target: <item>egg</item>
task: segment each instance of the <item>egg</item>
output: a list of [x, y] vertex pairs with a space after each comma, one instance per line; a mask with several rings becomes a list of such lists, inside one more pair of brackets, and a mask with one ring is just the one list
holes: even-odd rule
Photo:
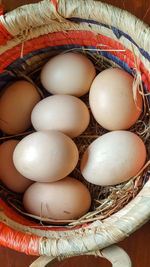
[[77, 96], [81, 96], [85, 94], [89, 91], [91, 84], [96, 74], [95, 68], [93, 64], [88, 58], [81, 54], [73, 53], [66, 53], [64, 54], [60, 54], [54, 57], [47, 62], [44, 66], [41, 72], [41, 82], [47, 91], [53, 94], [67, 94]]
[[79, 136], [87, 127], [89, 123], [90, 117], [88, 109], [84, 102], [82, 101], [78, 98], [73, 96], [67, 95], [54, 95], [46, 98], [37, 103], [32, 112], [31, 116], [31, 120], [34, 127], [37, 131], [42, 130], [56, 130], [60, 131], [73, 138], [74, 137]]
[[23, 193], [33, 181], [30, 180], [22, 176], [16, 169], [13, 163], [13, 153], [16, 146], [19, 142], [20, 141], [16, 140], [10, 139], [12, 140], [6, 141], [0, 145], [0, 178], [5, 185], [10, 189], [14, 191], [19, 193]]
[[56, 131], [38, 131], [40, 132], [35, 132], [29, 135], [22, 139], [16, 147], [13, 154], [13, 158], [14, 164], [17, 170], [24, 176], [34, 181], [43, 182], [50, 182], [58, 180], [63, 178], [69, 174], [75, 168], [78, 161], [79, 154], [77, 148], [75, 144], [70, 137], [67, 136], [60, 132]]
[[33, 108], [38, 101], [40, 101], [40, 96], [35, 87], [30, 83], [26, 81], [22, 80], [18, 81], [17, 81], [12, 84], [5, 90], [0, 99], [0, 128], [4, 133], [9, 134], [17, 134], [23, 132], [29, 128], [31, 124], [31, 112]]
[[91, 110], [93, 115], [95, 119], [100, 125], [106, 129], [111, 130], [124, 130], [130, 127], [136, 122], [140, 115], [142, 111], [142, 97], [137, 89], [137, 99], [138, 100], [134, 101], [133, 90], [133, 82], [134, 80], [132, 76], [125, 71], [121, 69], [117, 68], [111, 68], [103, 71], [97, 75], [92, 84], [89, 95], [89, 101]]
[[146, 158], [146, 149], [144, 144], [140, 137], [135, 134], [131, 132], [121, 130], [123, 131], [115, 131], [107, 133], [99, 137], [93, 142], [89, 146], [83, 155], [81, 162], [81, 172], [85, 179], [89, 182], [93, 184], [104, 186], [109, 185], [114, 185], [126, 181], [137, 174], [143, 166], [145, 162]]
[[67, 177], [59, 181], [51, 183], [39, 183], [37, 182], [30, 186], [26, 191], [23, 198], [23, 203], [26, 210], [30, 213], [41, 217], [45, 217], [50, 219], [61, 220], [67, 220], [76, 219], [85, 214], [89, 210], [91, 203], [91, 197], [89, 192], [87, 188], [79, 181], [71, 177]]

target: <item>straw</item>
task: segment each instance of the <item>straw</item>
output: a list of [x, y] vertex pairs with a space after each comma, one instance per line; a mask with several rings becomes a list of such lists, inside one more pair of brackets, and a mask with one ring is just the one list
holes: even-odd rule
[[[80, 136], [74, 139], [78, 147], [80, 153], [78, 165], [72, 173], [71, 176], [78, 179], [87, 186], [91, 194], [92, 198], [92, 204], [90, 209], [90, 213], [88, 213], [76, 220], [54, 220], [51, 218], [43, 218], [42, 213], [42, 206], [41, 209], [41, 216], [35, 216], [26, 212], [23, 207], [20, 210], [21, 202], [18, 208], [18, 201], [14, 202], [15, 198], [12, 196], [13, 201], [9, 200], [9, 204], [18, 211], [22, 214], [33, 219], [37, 219], [41, 222], [52, 223], [68, 224], [68, 226], [83, 225], [81, 224], [92, 222], [96, 220], [104, 220], [112, 214], [125, 206], [130, 200], [136, 196], [143, 186], [143, 182], [145, 179], [146, 172], [139, 174], [128, 181], [116, 186], [112, 186], [102, 187], [91, 184], [84, 180], [81, 174], [80, 169], [80, 160], [84, 152], [90, 143], [94, 141], [94, 140], [108, 131], [104, 129], [96, 122], [94, 118], [91, 113], [91, 119], [90, 124], [85, 132]], [[148, 101], [146, 101], [148, 96], [143, 91], [143, 95], [145, 106], [142, 116], [143, 120], [139, 119], [135, 124], [130, 130], [140, 136], [146, 144], [149, 142], [149, 129], [150, 113], [145, 117], [146, 110], [149, 110]], [[74, 53], [82, 53], [88, 57], [94, 64], [96, 69], [101, 70], [112, 67], [117, 67], [116, 64], [111, 63], [100, 56], [98, 48], [95, 54], [89, 49], [83, 47], [80, 49], [73, 49]], [[88, 94], [84, 96], [83, 95], [82, 99], [89, 107], [88, 98]], [[138, 87], [134, 90], [138, 90], [139, 85], [141, 84], [141, 80], [136, 83], [136, 75], [134, 79], [134, 84]], [[145, 165], [141, 171], [142, 172], [148, 167], [150, 162], [148, 161]], [[33, 73], [31, 73], [29, 77], [25, 75], [26, 79], [30, 80], [32, 83], [32, 77]], [[37, 85], [40, 89], [41, 85], [40, 80], [39, 79]], [[2, 137], [2, 141], [11, 137], [6, 137]], [[16, 78], [21, 76], [19, 72], [17, 77], [17, 71], [16, 74]], [[72, 51], [71, 49], [65, 51], [65, 53]], [[43, 65], [42, 63], [40, 69], [36, 70], [39, 72]], [[24, 133], [25, 136], [31, 131]], [[23, 133], [19, 135], [22, 139]], [[43, 98], [45, 92], [42, 92]], [[36, 72], [34, 72], [34, 76], [36, 76]], [[11, 138], [16, 137], [12, 135]], [[135, 65], [137, 65], [136, 62], [135, 60]], [[117, 52], [117, 49], [114, 51]]]

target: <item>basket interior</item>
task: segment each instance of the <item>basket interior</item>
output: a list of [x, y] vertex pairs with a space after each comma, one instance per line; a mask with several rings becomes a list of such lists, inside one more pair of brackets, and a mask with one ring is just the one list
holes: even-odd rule
[[[0, 60], [0, 87], [2, 92], [8, 84], [18, 79], [25, 79], [30, 80], [41, 88], [45, 96], [48, 95], [40, 83], [40, 79], [39, 76], [41, 68], [48, 59], [60, 53], [71, 51], [85, 54], [97, 65], [97, 72], [108, 67], [117, 67], [122, 68], [133, 76], [136, 74], [135, 57], [133, 51], [128, 49], [119, 42], [119, 37], [123, 36], [131, 42], [148, 61], [150, 61], [150, 55], [136, 44], [132, 39], [132, 38], [121, 31], [112, 27], [113, 34], [118, 37], [118, 41], [117, 41], [100, 34], [98, 35], [90, 31], [90, 25], [89, 27], [89, 31], [74, 31], [50, 33], [30, 40], [16, 46], [1, 55]], [[14, 195], [11, 191], [4, 189], [2, 184], [0, 194], [1, 200], [1, 205], [3, 206], [4, 212], [8, 217], [15, 221], [25, 225], [40, 227], [41, 223], [34, 219], [22, 214], [15, 208], [13, 199]], [[150, 91], [150, 74], [141, 61], [137, 57], [138, 67], [141, 74], [143, 87], [146, 94]], [[79, 173], [78, 169], [72, 173], [72, 176], [79, 179], [87, 185], [92, 195], [92, 199], [103, 197], [105, 196], [101, 194], [101, 188], [97, 186], [94, 186], [86, 182]], [[150, 176], [147, 168], [142, 177], [142, 181], [139, 185], [138, 189], [131, 194], [129, 198], [115, 210], [115, 213], [134, 198]], [[55, 223], [51, 222], [49, 227], [45, 226], [44, 229], [59, 230], [81, 227], [90, 221], [72, 224], [74, 225], [59, 226]], [[75, 141], [78, 144], [79, 150], [83, 152], [89, 144], [94, 140], [92, 139], [86, 138], [86, 140], [77, 137]], [[106, 132], [102, 127], [96, 127], [96, 123], [91, 115], [91, 125], [95, 126], [98, 136]], [[80, 22], [91, 24], [99, 23], [95, 21], [88, 21], [80, 19]], [[145, 142], [147, 147], [147, 151], [149, 154], [148, 148], [149, 138], [148, 136]], [[88, 104], [88, 95], [81, 98]], [[84, 135], [88, 135], [92, 128], [88, 128]], [[143, 130], [142, 126], [137, 123], [137, 127], [142, 131]], [[72, 18], [72, 21], [79, 22], [78, 18]], [[110, 187], [104, 192], [108, 195]], [[18, 195], [16, 199], [20, 200], [22, 196]], [[93, 201], [92, 205], [92, 209], [96, 208]], [[135, 128], [130, 128], [131, 132], [135, 130]], [[107, 28], [109, 25], [102, 25]], [[110, 216], [114, 211], [107, 215]], [[150, 98], [147, 96], [148, 102]]]

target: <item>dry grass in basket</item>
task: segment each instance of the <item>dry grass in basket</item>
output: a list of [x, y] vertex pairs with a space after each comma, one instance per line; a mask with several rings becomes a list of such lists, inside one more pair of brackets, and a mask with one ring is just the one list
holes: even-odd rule
[[[2, 185], [0, 185], [1, 190], [0, 195], [3, 198], [16, 210], [23, 215], [40, 221], [41, 225], [45, 222], [50, 225], [52, 224], [65, 223], [68, 227], [72, 227], [97, 220], [103, 220], [120, 209], [136, 196], [146, 182], [148, 169], [149, 171], [150, 162], [148, 159], [150, 155], [150, 149], [149, 145], [150, 141], [150, 107], [148, 99], [149, 94], [145, 93], [143, 87], [139, 70], [135, 59], [135, 67], [137, 75], [134, 75], [134, 96], [136, 102], [136, 93], [138, 88], [143, 98], [144, 108], [139, 120], [129, 130], [141, 137], [145, 144], [147, 149], [147, 162], [139, 173], [128, 181], [115, 186], [108, 186], [102, 187], [91, 184], [86, 181], [83, 178], [80, 171], [80, 160], [84, 152], [90, 143], [100, 136], [107, 132], [107, 130], [103, 129], [95, 120], [92, 115], [89, 127], [87, 129], [82, 135], [74, 139], [74, 140], [78, 147], [79, 151], [79, 161], [76, 169], [72, 172], [71, 176], [77, 178], [87, 186], [92, 196], [92, 204], [89, 212], [77, 220], [62, 220], [60, 221], [42, 217], [42, 206], [41, 209], [41, 216], [39, 217], [26, 213], [22, 204], [22, 196], [12, 192]], [[36, 56], [36, 67], [31, 71], [30, 66], [24, 67], [24, 73], [19, 72], [18, 70], [14, 71], [12, 75], [19, 79], [25, 79], [32, 82], [38, 88], [42, 88], [39, 77], [39, 73], [43, 65], [47, 61], [47, 57], [43, 58]], [[65, 52], [81, 52], [91, 59], [94, 64], [96, 69], [98, 72], [111, 67], [118, 67], [118, 65], [113, 62], [102, 57], [100, 53], [102, 49], [96, 49], [96, 53], [91, 52], [89, 49], [82, 48], [82, 50], [76, 49], [66, 50]], [[30, 133], [29, 131], [21, 134], [13, 136], [2, 136], [0, 139], [4, 141], [10, 138], [21, 138], [19, 137]], [[87, 105], [89, 108], [88, 98], [88, 94], [81, 98]], [[41, 89], [38, 89], [42, 96], [47, 96], [43, 90], [41, 94]], [[132, 49], [133, 53], [134, 55], [134, 49]], [[58, 51], [60, 52], [64, 53], [64, 51]]]

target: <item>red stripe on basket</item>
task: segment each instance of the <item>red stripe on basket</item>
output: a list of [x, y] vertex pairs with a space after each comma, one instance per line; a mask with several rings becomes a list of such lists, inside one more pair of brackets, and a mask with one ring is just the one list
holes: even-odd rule
[[50, 0], [48, 1], [53, 2], [54, 7], [55, 5], [56, 11], [57, 9], [57, 0]]
[[2, 15], [4, 11], [4, 4], [2, 0], [2, 4], [0, 6], [0, 15]]
[[0, 223], [0, 245], [4, 246], [29, 255], [39, 255], [39, 243], [40, 237], [38, 236], [27, 234], [25, 234], [8, 226], [3, 223]]
[[[22, 225], [34, 227], [37, 229], [45, 230], [58, 231], [66, 231], [71, 229], [68, 229], [62, 226], [63, 227], [57, 227], [53, 226], [49, 227], [40, 226], [39, 223], [37, 223], [33, 221], [26, 218], [17, 212], [11, 207], [6, 204], [1, 198], [0, 201], [0, 210], [2, 210], [5, 214], [7, 217], [16, 222]], [[81, 227], [79, 226], [78, 226], [73, 229], [77, 229]]]
[[2, 210], [5, 214], [7, 217], [16, 222], [20, 224], [26, 225], [29, 226], [38, 226], [38, 223], [36, 223], [27, 219], [17, 212], [15, 212], [15, 210], [9, 206], [1, 199], [0, 200], [0, 210]]
[[[132, 52], [116, 41], [108, 37], [104, 36], [100, 34], [98, 35], [93, 33], [89, 31], [68, 31], [67, 33], [61, 32], [52, 33], [35, 38], [25, 42], [24, 47], [23, 54], [25, 55], [35, 50], [43, 48], [47, 46], [56, 47], [54, 46], [69, 45], [75, 45], [73, 44], [84, 46], [92, 46], [96, 48], [100, 48], [108, 51], [111, 49], [117, 50], [119, 51], [110, 51], [110, 53], [120, 58], [121, 60], [126, 62], [129, 66], [131, 68], [135, 69], [134, 57]], [[0, 73], [3, 72], [6, 67], [12, 62], [21, 56], [22, 46], [21, 44], [5, 52], [1, 55], [0, 60]], [[140, 60], [136, 57], [138, 63], [138, 67], [141, 73], [142, 78], [145, 83], [147, 90], [150, 91], [150, 75], [148, 71]], [[124, 53], [118, 50], [125, 50]]]
[[13, 35], [7, 31], [7, 30], [4, 26], [0, 20], [0, 45], [5, 45], [6, 44], [8, 40], [12, 39]]

